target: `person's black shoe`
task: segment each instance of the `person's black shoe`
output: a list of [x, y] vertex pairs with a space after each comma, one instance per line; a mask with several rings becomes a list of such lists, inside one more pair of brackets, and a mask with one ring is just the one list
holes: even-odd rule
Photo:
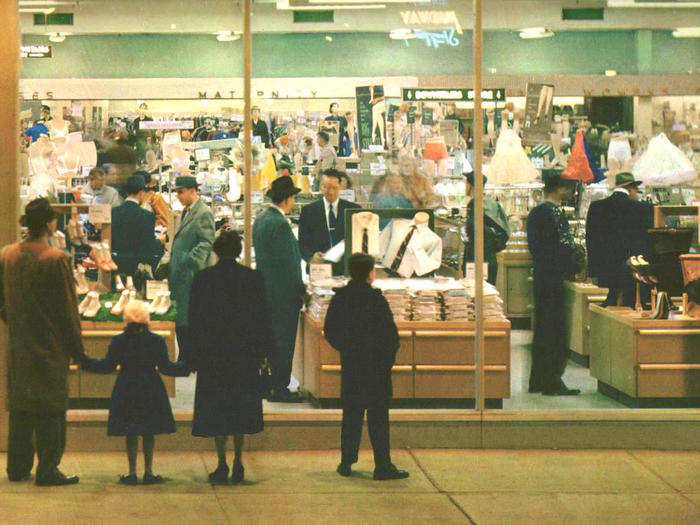
[[379, 469], [375, 468], [373, 479], [376, 480], [387, 480], [404, 479], [409, 477], [409, 472], [403, 470], [399, 470], [395, 465], [391, 464], [388, 467]]
[[579, 389], [571, 389], [562, 383], [562, 384], [555, 388], [551, 389], [545, 389], [542, 391], [542, 395], [549, 396], [573, 396], [581, 394]]
[[136, 475], [137, 474], [132, 474], [128, 475], [120, 475], [119, 480], [120, 483], [125, 485], [134, 486], [138, 484], [138, 479]]
[[543, 389], [540, 386], [536, 385], [530, 385], [528, 389], [528, 393], [541, 393]]
[[143, 484], [146, 485], [150, 485], [161, 484], [165, 482], [165, 480], [162, 476], [158, 475], [155, 475], [151, 473], [145, 473], [143, 479]]
[[10, 482], [21, 482], [28, 481], [31, 477], [31, 472], [27, 472], [29, 473], [18, 475], [9, 475], [8, 473], [8, 478]]
[[231, 476], [231, 484], [239, 484], [244, 481], [245, 470], [241, 463], [234, 463]]
[[276, 390], [273, 395], [268, 400], [274, 402], [287, 403], [298, 403], [302, 401], [301, 395], [297, 392], [292, 392], [287, 389], [283, 389], [279, 390]]
[[227, 484], [228, 480], [229, 469], [227, 465], [219, 465], [215, 471], [209, 474], [209, 481], [213, 484]]
[[39, 486], [60, 486], [73, 485], [79, 482], [79, 476], [67, 476], [57, 469], [48, 475], [37, 476], [35, 483]]
[[352, 473], [351, 469], [351, 465], [346, 463], [341, 462], [338, 466], [336, 470], [339, 475], [345, 477], [349, 477]]

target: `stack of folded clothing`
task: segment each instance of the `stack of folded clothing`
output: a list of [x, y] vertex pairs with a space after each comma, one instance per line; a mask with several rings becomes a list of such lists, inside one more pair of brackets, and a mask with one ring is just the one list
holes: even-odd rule
[[[483, 295], [484, 314], [486, 321], [502, 321], [506, 320], [504, 312], [504, 305], [497, 289], [491, 284], [484, 282]], [[466, 289], [471, 305], [470, 321], [475, 319], [474, 302], [474, 294], [475, 296], [474, 283], [471, 281], [463, 280], [462, 282]]]
[[462, 287], [448, 290], [441, 293], [442, 302], [443, 306], [442, 319], [448, 321], [467, 321], [474, 317], [473, 299], [469, 297], [466, 289]]
[[404, 321], [408, 321], [412, 319], [412, 305], [411, 296], [404, 282], [399, 279], [382, 279], [374, 281], [373, 286], [381, 290], [388, 303], [394, 317], [395, 322]]
[[333, 278], [321, 281], [317, 281], [310, 285], [309, 290], [311, 297], [308, 308], [308, 312], [312, 318], [318, 321], [324, 321], [332, 298], [335, 293], [334, 288], [342, 287], [346, 284], [346, 280], [342, 278]]
[[442, 306], [440, 300], [440, 292], [436, 290], [415, 290], [413, 297], [413, 321], [438, 321], [442, 320]]

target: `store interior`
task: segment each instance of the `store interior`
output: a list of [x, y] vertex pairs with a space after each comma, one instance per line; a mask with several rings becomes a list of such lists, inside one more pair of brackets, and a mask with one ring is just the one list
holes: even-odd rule
[[[484, 195], [501, 207], [510, 236], [498, 255], [498, 275], [484, 285], [486, 407], [505, 411], [699, 407], [700, 391], [700, 308], [684, 288], [699, 277], [700, 159], [700, 39], [700, 9], [615, 7], [616, 2], [589, 2], [587, 20], [565, 18], [578, 1], [485, 1], [482, 129], [476, 129], [470, 1], [387, 2], [376, 9], [331, 9], [314, 9], [314, 2], [255, 1], [253, 13], [251, 102], [269, 131], [269, 139], [253, 135], [251, 187], [245, 187], [244, 70], [241, 12], [237, 2], [210, 0], [204, 13], [187, 2], [146, 2], [59, 2], [51, 13], [21, 12], [22, 46], [51, 46], [50, 56], [22, 58], [21, 87], [20, 208], [35, 197], [48, 196], [65, 217], [52, 243], [72, 256], [80, 300], [100, 297], [82, 311], [85, 332], [91, 332], [89, 351], [100, 357], [121, 319], [117, 304], [124, 285], [155, 304], [169, 286], [156, 264], [131, 276], [118, 271], [109, 243], [113, 235], [102, 204], [86, 189], [91, 168], [102, 167], [106, 184], [119, 190], [135, 169], [150, 173], [152, 193], [164, 207], [156, 229], [163, 240], [166, 260], [183, 210], [173, 191], [176, 176], [194, 175], [219, 227], [232, 227], [243, 235], [269, 203], [263, 195], [276, 177], [289, 173], [302, 191], [290, 218], [296, 234], [301, 207], [320, 198], [318, 130], [326, 130], [337, 157], [335, 167], [347, 174], [342, 197], [379, 216], [377, 259], [380, 278], [376, 284], [388, 298], [407, 353], [394, 372], [395, 407], [424, 409], [475, 406], [475, 266], [464, 261], [468, 202], [466, 174], [473, 171], [475, 137], [483, 142]], [[608, 292], [595, 284], [583, 265], [566, 286], [566, 336], [570, 354], [562, 380], [581, 395], [552, 397], [528, 392], [533, 322], [532, 263], [528, 249], [526, 223], [529, 212], [543, 201], [544, 179], [562, 175], [576, 183], [574, 197], [562, 207], [577, 247], [585, 261], [587, 212], [592, 202], [609, 197], [621, 172], [629, 172], [642, 183], [640, 199], [654, 206], [654, 227], [674, 238], [673, 281], [656, 282], [655, 292], [671, 295], [674, 308], [665, 318], [654, 318], [654, 303], [612, 313], [596, 309]], [[291, 390], [300, 390], [305, 400], [297, 404], [266, 403], [266, 411], [320, 410], [338, 405], [338, 361], [320, 335], [332, 289], [347, 282], [345, 277], [307, 278], [307, 303], [299, 324]], [[426, 211], [437, 248], [425, 249], [427, 263], [393, 275], [384, 239], [403, 220], [417, 220], [416, 212]], [[98, 379], [76, 369], [70, 382], [73, 408], [105, 408], [114, 376]], [[166, 379], [173, 409], [192, 409], [195, 378]], [[177, 304], [154, 305], [153, 320], [168, 333], [172, 357], [177, 355], [173, 325]], [[647, 347], [663, 340], [673, 355], [638, 362]], [[71, 13], [70, 24], [49, 25], [50, 16]], [[346, 240], [354, 237], [346, 220]], [[631, 361], [622, 362], [623, 346]]]

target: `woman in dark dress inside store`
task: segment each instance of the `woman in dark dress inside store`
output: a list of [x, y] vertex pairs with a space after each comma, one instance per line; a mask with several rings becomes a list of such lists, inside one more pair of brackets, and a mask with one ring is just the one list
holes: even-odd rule
[[219, 260], [216, 265], [201, 271], [195, 275], [191, 290], [189, 314], [189, 325], [193, 342], [193, 366], [197, 373], [192, 434], [201, 437], [214, 437], [218, 458], [218, 468], [209, 475], [210, 482], [218, 484], [227, 483], [229, 469], [226, 457], [227, 436], [234, 436], [235, 455], [231, 475], [231, 483], [240, 483], [244, 478], [242, 455], [244, 434], [254, 434], [263, 431], [262, 398], [260, 393], [258, 372], [262, 361], [274, 351], [273, 332], [262, 278], [257, 272], [236, 263], [242, 249], [241, 237], [234, 230], [222, 230], [212, 246]]

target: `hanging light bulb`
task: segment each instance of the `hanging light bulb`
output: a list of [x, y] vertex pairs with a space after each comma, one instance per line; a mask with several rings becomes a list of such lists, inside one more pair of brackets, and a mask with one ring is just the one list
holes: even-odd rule
[[49, 39], [51, 42], [58, 43], [64, 42], [68, 33], [59, 32], [49, 33]]

